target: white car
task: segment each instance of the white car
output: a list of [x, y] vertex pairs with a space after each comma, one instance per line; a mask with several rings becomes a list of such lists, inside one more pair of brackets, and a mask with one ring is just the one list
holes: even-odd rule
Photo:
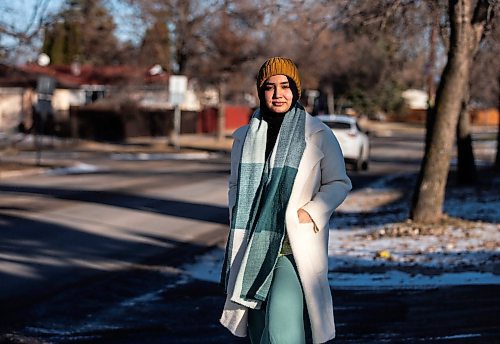
[[346, 162], [352, 164], [355, 170], [368, 170], [370, 147], [368, 135], [359, 127], [356, 118], [345, 115], [318, 115], [317, 118], [324, 122], [333, 132], [338, 140]]

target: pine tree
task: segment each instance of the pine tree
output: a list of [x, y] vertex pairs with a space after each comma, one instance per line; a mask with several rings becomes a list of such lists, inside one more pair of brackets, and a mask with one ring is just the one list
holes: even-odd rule
[[117, 39], [114, 35], [114, 31], [116, 26], [111, 15], [103, 5], [101, 0], [92, 1], [84, 0], [67, 0], [60, 13], [57, 15], [60, 19], [51, 24], [46, 28], [43, 47], [43, 52], [47, 53], [51, 58], [52, 63], [57, 64], [68, 64], [76, 60], [86, 63], [97, 65], [113, 64], [119, 58], [119, 47]]
[[165, 71], [170, 71], [171, 59], [171, 50], [169, 32], [164, 20], [160, 17], [158, 17], [152, 26], [146, 30], [142, 43], [139, 55], [140, 64], [144, 66], [151, 66], [157, 64], [161, 65]]

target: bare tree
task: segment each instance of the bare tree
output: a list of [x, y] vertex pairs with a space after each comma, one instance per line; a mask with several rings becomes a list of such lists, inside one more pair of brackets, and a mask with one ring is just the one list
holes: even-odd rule
[[[484, 108], [497, 108], [500, 112], [500, 59], [497, 57], [500, 56], [500, 26], [497, 21], [493, 21], [490, 31], [481, 44], [474, 62], [473, 68], [471, 74], [471, 89], [470, 96], [473, 103]], [[497, 140], [497, 152], [495, 161], [495, 165], [498, 171], [500, 171], [500, 142], [500, 126]], [[499, 124], [500, 125], [500, 117]]]
[[[19, 49], [32, 46], [37, 39], [49, 17], [48, 8], [50, 0], [35, 1], [32, 7], [20, 10], [15, 7], [9, 2], [3, 2], [0, 6], [0, 13], [3, 13], [0, 17], [0, 59], [6, 58], [10, 55], [15, 55]], [[27, 24], [23, 25], [19, 24], [21, 16], [28, 16], [27, 21], [22, 20]]]
[[201, 54], [202, 48], [203, 31], [202, 27], [205, 21], [210, 19], [214, 12], [216, 12], [220, 6], [222, 0], [215, 0], [203, 2], [192, 0], [119, 0], [125, 4], [131, 6], [136, 9], [134, 16], [140, 17], [141, 21], [148, 27], [152, 26], [154, 22], [161, 18], [167, 26], [170, 31], [170, 41], [173, 60], [173, 65], [171, 69], [176, 73], [181, 74], [190, 75], [190, 64]]
[[[500, 172], [500, 117], [499, 120], [497, 132], [497, 148], [495, 160], [495, 170], [498, 172]], [[497, 107], [499, 114], [499, 118], [500, 116], [500, 91], [498, 94], [498, 103]], [[498, 79], [498, 85], [500, 89], [500, 76]]]
[[156, 64], [160, 65], [169, 73], [171, 69], [171, 49], [169, 32], [165, 21], [163, 21], [161, 17], [157, 17], [153, 25], [146, 30], [142, 42], [139, 53], [139, 63], [144, 66], [150, 67]]
[[449, 0], [450, 37], [447, 63], [441, 78], [436, 97], [435, 113], [432, 125], [432, 134], [422, 164], [413, 200], [410, 216], [413, 220], [421, 222], [434, 222], [442, 218], [442, 207], [444, 200], [444, 195], [455, 134], [455, 130], [462, 105], [463, 100], [466, 94], [474, 54], [483, 35], [485, 26], [492, 17], [491, 4], [485, 0], [478, 0], [475, 7], [472, 0]]
[[498, 85], [498, 78], [500, 78], [500, 63], [497, 57], [500, 52], [500, 44], [499, 40], [500, 30], [500, 26], [492, 22], [485, 32], [484, 37], [478, 46], [477, 52], [475, 55], [471, 72], [470, 91], [466, 95], [462, 104], [462, 108], [457, 126], [457, 181], [461, 184], [474, 184], [477, 180], [477, 169], [474, 157], [472, 134], [471, 113], [470, 109], [472, 101], [474, 107], [496, 107], [498, 96], [500, 92]]
[[462, 102], [461, 110], [459, 116], [456, 133], [457, 149], [457, 158], [458, 162], [457, 167], [457, 179], [458, 183], [463, 185], [476, 183], [477, 173], [472, 143], [472, 134], [471, 121], [469, 107], [469, 93], [468, 91]]

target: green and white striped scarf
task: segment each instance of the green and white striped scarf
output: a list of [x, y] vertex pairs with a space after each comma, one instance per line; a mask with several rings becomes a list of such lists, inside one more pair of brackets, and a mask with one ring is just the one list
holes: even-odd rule
[[285, 234], [285, 214], [301, 158], [305, 148], [305, 124], [306, 112], [300, 104], [296, 104], [285, 115], [273, 152], [266, 162], [265, 155], [267, 132], [267, 123], [263, 120], [259, 110], [253, 115], [247, 132], [239, 165], [238, 187], [235, 206], [233, 206], [231, 227], [226, 250], [226, 255], [222, 275], [227, 291], [227, 287], [234, 233], [238, 231], [244, 231], [244, 236], [247, 246], [235, 283], [232, 300], [253, 308], [260, 308], [261, 302], [266, 300], [273, 274], [273, 270], [281, 248]]

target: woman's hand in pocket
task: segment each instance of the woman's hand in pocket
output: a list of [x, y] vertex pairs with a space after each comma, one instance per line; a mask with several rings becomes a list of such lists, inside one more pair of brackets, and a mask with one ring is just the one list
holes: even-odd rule
[[302, 209], [299, 209], [297, 212], [298, 217], [299, 221], [299, 223], [309, 223], [313, 222], [313, 221], [308, 212]]
[[317, 233], [319, 230], [315, 223], [311, 217], [308, 212], [302, 209], [300, 209], [297, 211], [299, 222], [299, 224], [312, 224], [313, 226], [314, 233]]

